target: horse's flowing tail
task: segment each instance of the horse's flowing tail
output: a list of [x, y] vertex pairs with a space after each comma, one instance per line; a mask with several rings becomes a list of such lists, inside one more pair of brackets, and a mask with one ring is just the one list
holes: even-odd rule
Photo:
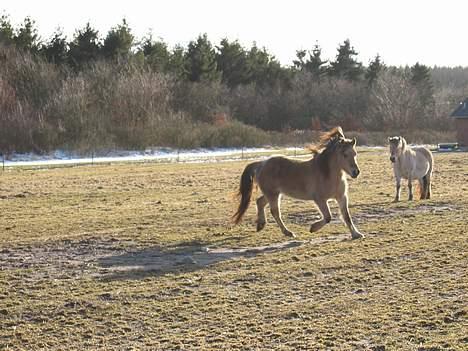
[[255, 162], [246, 166], [241, 176], [240, 185], [239, 190], [237, 196], [241, 199], [237, 210], [232, 217], [235, 224], [237, 224], [241, 221], [244, 214], [249, 206], [253, 189], [254, 177], [255, 173], [261, 162]]
[[427, 173], [422, 177], [423, 187], [421, 190], [421, 199], [430, 199], [431, 195], [431, 181], [433, 169], [433, 158], [432, 154], [429, 150], [425, 149], [423, 149], [427, 159], [429, 163], [429, 169]]

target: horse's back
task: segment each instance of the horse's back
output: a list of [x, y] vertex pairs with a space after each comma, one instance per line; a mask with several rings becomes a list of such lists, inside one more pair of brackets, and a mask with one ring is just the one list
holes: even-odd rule
[[263, 162], [261, 167], [258, 172], [257, 176], [259, 180], [263, 178], [282, 178], [286, 176], [293, 177], [301, 172], [301, 164], [303, 163], [297, 160], [293, 160], [283, 156], [273, 156]]
[[428, 148], [421, 146], [420, 147], [416, 147], [414, 148], [415, 152], [423, 156], [425, 159], [426, 160], [432, 164], [433, 162], [433, 157], [432, 153]]
[[281, 193], [298, 198], [309, 198], [313, 187], [313, 179], [310, 168], [307, 161], [294, 160], [283, 156], [276, 156], [265, 160], [257, 173], [257, 182], [261, 189], [265, 193]]
[[433, 157], [431, 151], [427, 149], [428, 148], [421, 146], [417, 146], [419, 147], [413, 147], [412, 149], [415, 153], [415, 167], [418, 179], [419, 178], [424, 176], [428, 173], [432, 171], [433, 159]]

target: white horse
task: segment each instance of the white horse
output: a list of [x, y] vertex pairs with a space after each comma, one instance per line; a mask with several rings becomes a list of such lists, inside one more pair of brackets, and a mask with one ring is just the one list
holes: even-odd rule
[[409, 147], [405, 139], [401, 136], [389, 137], [390, 153], [390, 159], [393, 164], [393, 168], [396, 181], [396, 191], [395, 202], [400, 201], [400, 195], [401, 179], [403, 178], [408, 180], [409, 200], [413, 200], [412, 183], [413, 180], [418, 179], [420, 188], [421, 199], [430, 199], [431, 195], [431, 179], [433, 168], [433, 157], [431, 151], [424, 147]]

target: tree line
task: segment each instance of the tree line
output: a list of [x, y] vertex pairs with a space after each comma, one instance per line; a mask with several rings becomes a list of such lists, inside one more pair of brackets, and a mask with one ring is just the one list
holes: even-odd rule
[[236, 40], [223, 39], [217, 44], [212, 43], [206, 34], [200, 35], [185, 47], [178, 45], [172, 48], [162, 39], [156, 39], [150, 34], [140, 40], [135, 37], [125, 19], [102, 36], [89, 23], [77, 30], [70, 40], [58, 29], [48, 40], [41, 40], [33, 20], [28, 17], [16, 28], [4, 14], [0, 19], [0, 149], [6, 150], [43, 152], [54, 148], [101, 147], [143, 147], [152, 145], [185, 147], [246, 145], [268, 142], [268, 131], [319, 130], [338, 123], [348, 130], [371, 131], [430, 129], [449, 130], [448, 115], [451, 109], [468, 94], [468, 68], [428, 67], [419, 63], [405, 67], [387, 66], [378, 54], [367, 65], [359, 61], [358, 53], [348, 39], [338, 45], [334, 60], [323, 60], [320, 46], [316, 44], [309, 50], [298, 50], [292, 64], [284, 66], [265, 48], [259, 48], [255, 43], [247, 49]]

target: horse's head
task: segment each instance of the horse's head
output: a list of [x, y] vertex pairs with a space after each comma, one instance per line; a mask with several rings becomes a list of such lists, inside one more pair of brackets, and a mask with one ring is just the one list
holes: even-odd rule
[[399, 136], [394, 136], [396, 137], [390, 137], [388, 138], [390, 151], [390, 160], [393, 164], [396, 160], [401, 154], [403, 150], [406, 143], [403, 137]]
[[323, 170], [328, 174], [329, 168], [329, 163], [331, 156], [336, 162], [335, 168], [344, 171], [353, 178], [355, 178], [359, 175], [360, 171], [357, 161], [357, 153], [355, 148], [356, 144], [356, 138], [351, 139], [345, 138], [342, 128], [338, 126], [327, 132], [322, 134], [319, 145], [312, 145], [308, 147], [311, 152], [318, 155]]
[[360, 170], [357, 161], [357, 152], [355, 147], [356, 145], [356, 138], [350, 139], [340, 137], [337, 142], [338, 163], [339, 163], [341, 169], [342, 169], [349, 175], [353, 178], [357, 178], [360, 173]]

